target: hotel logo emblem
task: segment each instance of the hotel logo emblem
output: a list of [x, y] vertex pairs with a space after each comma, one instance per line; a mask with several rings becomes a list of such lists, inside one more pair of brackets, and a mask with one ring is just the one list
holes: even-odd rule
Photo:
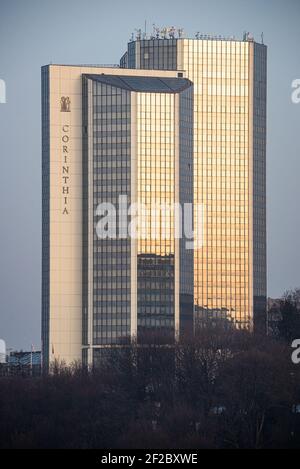
[[68, 97], [63, 96], [62, 98], [61, 96], [61, 112], [70, 112], [70, 106], [71, 102], [69, 97], [67, 96]]

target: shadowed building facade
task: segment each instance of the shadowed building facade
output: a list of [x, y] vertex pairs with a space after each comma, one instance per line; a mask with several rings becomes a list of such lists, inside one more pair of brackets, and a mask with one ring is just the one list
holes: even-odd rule
[[220, 39], [185, 39], [181, 38], [136, 40], [129, 43], [127, 51], [121, 59], [120, 67], [142, 69], [181, 70], [194, 83], [194, 204], [203, 206], [200, 221], [195, 210], [195, 224], [196, 236], [201, 242], [194, 252], [194, 293], [196, 320], [227, 321], [241, 328], [265, 330], [266, 318], [266, 112], [267, 48], [246, 36], [243, 41]]

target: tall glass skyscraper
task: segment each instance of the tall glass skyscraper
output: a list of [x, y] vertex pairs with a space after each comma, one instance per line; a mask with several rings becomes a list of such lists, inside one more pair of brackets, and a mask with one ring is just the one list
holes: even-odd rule
[[[55, 358], [70, 363], [77, 360], [91, 365], [105, 347], [122, 345], [132, 339], [145, 340], [153, 332], [170, 341], [199, 322], [224, 322], [239, 328], [264, 330], [266, 306], [266, 112], [267, 48], [245, 35], [243, 40], [201, 37], [195, 39], [175, 38], [173, 31], [169, 38], [136, 39], [129, 43], [118, 67], [48, 65], [42, 68], [42, 175], [43, 179], [42, 332], [43, 365], [47, 368]], [[194, 248], [189, 250], [185, 231], [176, 237], [177, 222], [172, 204], [181, 206], [194, 203], [194, 229], [196, 237]], [[117, 217], [110, 227], [116, 233], [112, 236], [103, 236], [104, 219], [109, 220], [110, 207]], [[127, 221], [138, 229], [135, 237], [127, 231]], [[130, 206], [127, 220], [123, 220], [124, 207]], [[141, 215], [140, 206], [150, 209]]]
[[196, 236], [203, 243], [194, 250], [194, 294], [196, 319], [213, 321], [224, 320], [243, 328], [264, 330], [266, 307], [266, 109], [267, 49], [265, 45], [256, 43], [246, 34], [243, 40], [201, 37], [194, 39], [174, 38], [167, 38], [136, 39], [130, 42], [120, 62], [120, 67], [132, 69], [176, 70], [183, 73], [194, 83], [194, 205], [202, 205], [201, 220], [197, 220], [197, 211], [195, 211], [195, 222]]

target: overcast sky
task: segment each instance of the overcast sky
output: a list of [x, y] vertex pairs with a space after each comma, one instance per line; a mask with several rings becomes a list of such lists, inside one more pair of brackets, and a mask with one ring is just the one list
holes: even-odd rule
[[38, 348], [40, 344], [41, 284], [41, 142], [40, 101], [40, 66], [51, 62], [56, 63], [110, 64], [118, 62], [134, 29], [143, 26], [146, 18], [149, 31], [154, 23], [160, 26], [171, 25], [184, 28], [187, 36], [193, 37], [195, 31], [241, 37], [244, 30], [251, 31], [258, 42], [263, 31], [268, 50], [268, 137], [267, 166], [268, 202], [268, 295], [274, 297], [280, 296], [285, 289], [300, 286], [300, 213], [299, 209], [300, 189], [300, 106], [291, 102], [291, 82], [300, 76], [300, 0], [127, 0], [48, 0], [0, 0], [0, 78], [5, 80], [7, 88], [7, 104], [0, 104], [0, 211], [1, 215], [0, 248], [0, 337], [6, 340], [8, 347], [29, 349], [32, 342]]

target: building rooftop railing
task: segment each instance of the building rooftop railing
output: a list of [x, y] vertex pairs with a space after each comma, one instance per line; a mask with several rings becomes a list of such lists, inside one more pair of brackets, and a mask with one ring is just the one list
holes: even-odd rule
[[[175, 28], [174, 26], [168, 27], [159, 28], [153, 25], [153, 32], [147, 35], [146, 29], [143, 33], [142, 29], [137, 29], [132, 33], [129, 42], [145, 40], [164, 39], [190, 39], [207, 40], [230, 41], [235, 41], [254, 42], [254, 37], [250, 32], [244, 31], [241, 40], [234, 35], [230, 36], [211, 34], [206, 34], [199, 31], [196, 32], [193, 37], [189, 36], [186, 36], [185, 32], [183, 28]], [[263, 43], [264, 36], [262, 32], [261, 37], [261, 42]]]
[[69, 67], [86, 67], [103, 68], [120, 68], [119, 64], [62, 64], [54, 63], [50, 62], [50, 65], [64, 66]]

